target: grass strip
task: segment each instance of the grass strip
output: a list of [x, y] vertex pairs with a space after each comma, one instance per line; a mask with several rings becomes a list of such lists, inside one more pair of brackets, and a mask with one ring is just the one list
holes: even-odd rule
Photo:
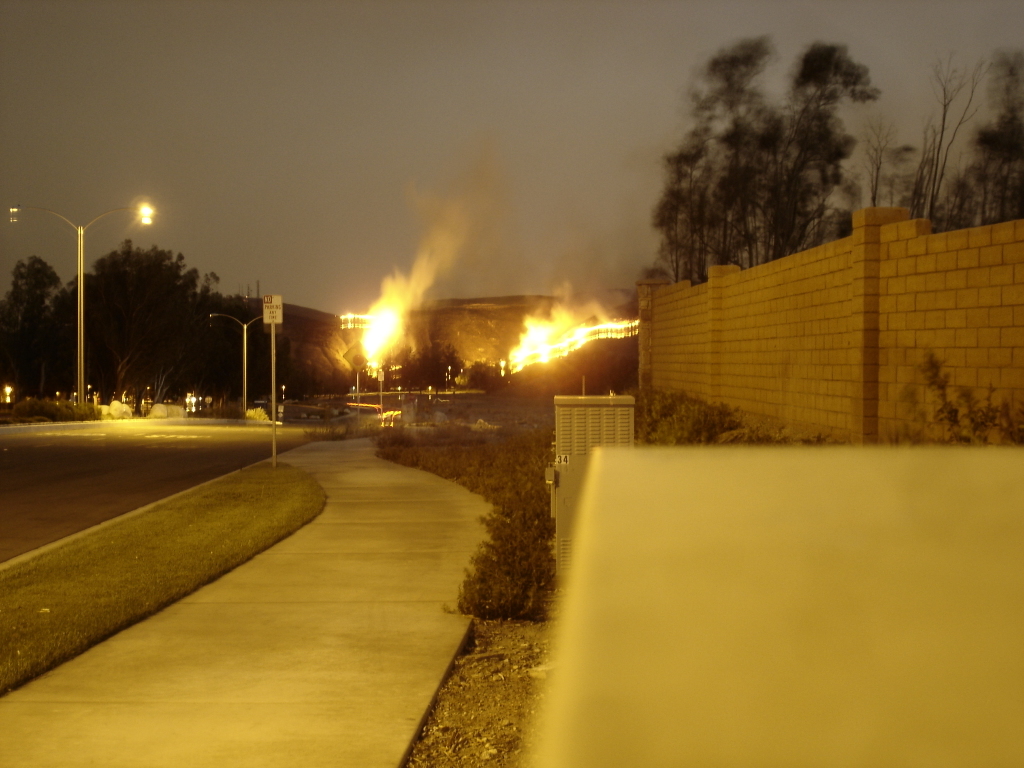
[[309, 474], [283, 463], [274, 471], [268, 463], [261, 463], [160, 503], [145, 512], [107, 526], [29, 560], [0, 571], [0, 695], [75, 656], [104, 639], [158, 611], [226, 573], [299, 529], [322, 512], [325, 498], [322, 489]]

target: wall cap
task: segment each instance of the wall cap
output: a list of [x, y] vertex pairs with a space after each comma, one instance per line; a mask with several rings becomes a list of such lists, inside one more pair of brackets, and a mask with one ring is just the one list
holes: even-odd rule
[[729, 264], [723, 265], [712, 265], [707, 268], [709, 280], [716, 277], [720, 277], [736, 273], [741, 271], [741, 267], [739, 265]]
[[853, 228], [858, 228], [868, 226], [880, 226], [907, 220], [910, 214], [909, 209], [900, 207], [887, 208], [879, 207], [858, 209], [852, 213]]

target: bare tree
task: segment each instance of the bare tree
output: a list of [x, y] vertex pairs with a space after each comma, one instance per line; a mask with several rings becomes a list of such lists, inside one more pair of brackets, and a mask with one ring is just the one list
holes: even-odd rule
[[914, 173], [910, 165], [917, 150], [911, 145], [900, 145], [886, 150], [885, 166], [887, 170], [883, 170], [881, 183], [885, 204], [890, 207], [897, 206], [909, 207], [909, 199], [913, 185]]
[[[925, 126], [920, 159], [915, 175], [910, 200], [911, 217], [937, 219], [938, 206], [952, 148], [962, 127], [974, 117], [978, 110], [974, 103], [978, 86], [984, 78], [987, 68], [985, 61], [979, 61], [970, 72], [955, 65], [951, 53], [945, 61], [939, 60], [932, 66], [931, 83], [934, 96], [939, 106], [939, 116], [936, 124], [931, 118]], [[959, 100], [964, 103], [958, 117], [954, 114], [954, 104]]]
[[878, 206], [879, 196], [883, 174], [883, 167], [890, 156], [891, 150], [897, 136], [895, 124], [880, 117], [874, 117], [867, 122], [862, 137], [865, 155], [864, 168], [867, 174], [870, 202], [870, 207]]

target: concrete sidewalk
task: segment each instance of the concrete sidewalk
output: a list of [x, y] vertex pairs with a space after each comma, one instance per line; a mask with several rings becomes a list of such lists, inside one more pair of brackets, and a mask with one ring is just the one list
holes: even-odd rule
[[117, 635], [0, 700], [0, 766], [15, 768], [94, 766], [125, 767], [273, 766], [395, 768], [400, 764], [468, 628], [468, 618], [443, 612], [442, 603], [453, 605], [465, 566], [484, 533], [477, 519], [490, 508], [476, 495], [430, 474], [378, 460], [367, 440], [311, 443], [283, 455], [281, 460], [312, 473], [328, 494], [324, 513], [299, 532], [198, 592]]

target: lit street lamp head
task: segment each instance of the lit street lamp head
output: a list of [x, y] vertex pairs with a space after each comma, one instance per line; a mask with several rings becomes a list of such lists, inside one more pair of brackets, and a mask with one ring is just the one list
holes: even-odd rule
[[139, 209], [140, 220], [143, 225], [150, 225], [152, 222], [152, 218], [155, 212], [153, 208], [147, 204], [142, 204]]

